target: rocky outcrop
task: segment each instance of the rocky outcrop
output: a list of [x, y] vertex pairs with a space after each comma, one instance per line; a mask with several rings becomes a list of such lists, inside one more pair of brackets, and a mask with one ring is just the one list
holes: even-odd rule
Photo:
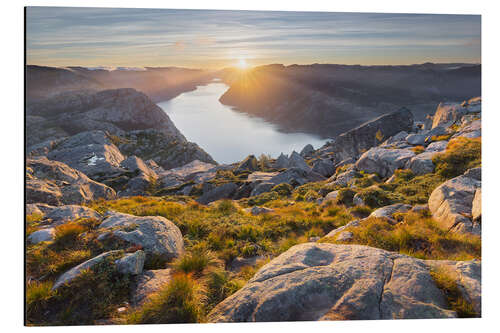
[[137, 275], [141, 273], [143, 269], [146, 257], [144, 251], [138, 250], [137, 252], [131, 253], [126, 254], [121, 258], [115, 261], [116, 267], [118, 272], [125, 274]]
[[50, 205], [78, 204], [99, 199], [97, 198], [111, 199], [115, 198], [116, 194], [114, 190], [107, 186], [89, 179], [86, 175], [79, 171], [74, 169], [63, 163], [55, 161], [51, 161], [44, 157], [27, 160], [26, 189], [26, 203], [46, 203]]
[[235, 170], [234, 172], [237, 173], [247, 172], [251, 172], [259, 170], [258, 161], [254, 155], [250, 155], [244, 159], [238, 166]]
[[39, 230], [38, 230], [30, 234], [27, 239], [30, 243], [35, 244], [46, 241], [51, 241], [54, 239], [55, 235], [55, 228], [44, 228]]
[[293, 186], [302, 185], [306, 183], [325, 180], [325, 178], [319, 174], [310, 170], [309, 171], [299, 168], [290, 168], [284, 171], [273, 177], [268, 181], [276, 185], [284, 183], [287, 183]]
[[[425, 261], [399, 254], [365, 246], [355, 245], [339, 245], [323, 243], [306, 243], [293, 247], [261, 268], [244, 287], [215, 307], [207, 318], [212, 322], [279, 321], [325, 320], [429, 318], [448, 318], [458, 316], [455, 312], [449, 309], [443, 291], [438, 288], [430, 274], [431, 269], [445, 265], [457, 274], [457, 283], [461, 288], [465, 297], [477, 307], [480, 302], [480, 262]], [[458, 268], [464, 266], [468, 269]]]
[[338, 136], [332, 145], [334, 154], [335, 162], [339, 162], [345, 159], [359, 156], [362, 152], [379, 145], [388, 138], [402, 131], [410, 131], [413, 126], [413, 115], [408, 109], [403, 108], [398, 111], [381, 116], [373, 120], [363, 124], [349, 131]]
[[301, 150], [300, 155], [305, 158], [308, 157], [309, 157], [315, 152], [314, 147], [310, 144], [308, 144]]
[[408, 168], [411, 169], [413, 173], [417, 175], [421, 175], [434, 172], [435, 166], [432, 159], [436, 152], [425, 152], [418, 154], [409, 161]]
[[306, 171], [310, 171], [311, 170], [310, 166], [309, 166], [301, 155], [294, 151], [293, 151], [289, 158], [288, 162], [288, 168], [296, 168], [301, 169]]
[[167, 134], [163, 131], [155, 129], [146, 129], [144, 130], [136, 130], [127, 132], [116, 138], [117, 146], [122, 153], [129, 156], [134, 155], [139, 157], [144, 160], [151, 160], [166, 170], [174, 168], [178, 168], [196, 160], [207, 163], [214, 164], [218, 164], [211, 156], [195, 143], [190, 142], [185, 139], [176, 135], [171, 134]]
[[50, 211], [48, 209], [43, 217], [44, 222], [49, 223], [52, 225], [57, 225], [65, 223], [70, 221], [74, 221], [80, 219], [101, 219], [101, 215], [93, 209], [84, 206], [74, 205], [63, 205], [65, 206], [51, 207]]
[[140, 217], [121, 213], [111, 212], [109, 216], [104, 219], [98, 228], [103, 232], [112, 232], [113, 236], [118, 238], [131, 244], [140, 246], [147, 254], [152, 254], [164, 257], [166, 259], [171, 259], [180, 256], [184, 251], [184, 245], [182, 235], [178, 227], [170, 221], [160, 216], [150, 216]]
[[230, 199], [236, 192], [239, 186], [234, 183], [225, 183], [203, 193], [203, 195], [198, 198], [197, 201], [202, 204], [208, 204], [208, 203], [222, 199]]
[[329, 177], [333, 174], [335, 173], [335, 169], [334, 165], [332, 161], [328, 159], [319, 159], [314, 162], [313, 165], [312, 171], [313, 171], [325, 177]]
[[481, 112], [481, 97], [471, 99], [460, 104], [458, 103], [440, 103], [437, 108], [434, 116], [433, 121], [432, 128], [439, 126], [448, 127], [454, 124], [460, 120], [464, 115], [468, 114], [472, 114]]
[[281, 153], [279, 157], [278, 157], [273, 165], [275, 169], [281, 169], [288, 168], [289, 164], [289, 160], [287, 156], [282, 153]]
[[[475, 196], [477, 190], [481, 188], [481, 168], [475, 168], [469, 170], [463, 175], [456, 177], [445, 182], [436, 188], [431, 194], [428, 201], [429, 208], [435, 220], [439, 222], [444, 228], [457, 232], [479, 234], [481, 233], [481, 222], [473, 219], [473, 203]], [[474, 215], [478, 214], [476, 207]]]
[[391, 176], [396, 169], [402, 169], [406, 167], [407, 163], [415, 156], [414, 152], [408, 149], [387, 149], [376, 147], [374, 147], [363, 154], [358, 160], [355, 165], [356, 169], [368, 173], [375, 173], [384, 178]]

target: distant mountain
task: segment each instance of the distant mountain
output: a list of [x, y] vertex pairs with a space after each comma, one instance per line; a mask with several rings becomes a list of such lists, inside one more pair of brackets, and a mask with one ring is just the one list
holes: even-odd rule
[[95, 91], [107, 89], [132, 88], [143, 92], [156, 102], [170, 99], [186, 91], [194, 90], [197, 85], [205, 84], [213, 79], [214, 73], [202, 70], [171, 67], [147, 67], [140, 70], [133, 68], [125, 68], [107, 69], [96, 67], [92, 68], [80, 67], [71, 67], [63, 68], [28, 65], [26, 69], [27, 91], [28, 102], [37, 101], [66, 91], [91, 90]]
[[417, 120], [422, 119], [428, 114], [434, 113], [438, 103], [442, 101], [461, 101], [481, 94], [481, 65], [457, 63], [443, 64], [423, 63], [425, 64], [402, 66], [371, 66], [324, 64], [284, 66], [280, 64], [266, 65], [244, 72], [233, 69], [226, 69], [218, 73], [231, 88], [219, 99], [224, 104], [234, 106], [240, 111], [261, 117], [280, 126], [285, 131], [301, 131], [320, 135], [324, 137], [333, 137], [370, 119], [404, 106], [411, 110]]

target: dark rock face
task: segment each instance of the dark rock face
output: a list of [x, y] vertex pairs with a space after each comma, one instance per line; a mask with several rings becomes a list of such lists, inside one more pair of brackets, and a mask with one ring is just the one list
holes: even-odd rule
[[239, 173], [247, 171], [255, 171], [259, 170], [258, 163], [258, 161], [254, 155], [250, 155], [244, 159], [238, 166], [235, 171], [235, 173]]
[[27, 159], [26, 203], [46, 203], [51, 205], [78, 204], [95, 200], [99, 198], [112, 199], [116, 197], [115, 191], [106, 185], [93, 181], [81, 172], [71, 168], [63, 163], [55, 161], [51, 161], [44, 157], [37, 159]]
[[345, 159], [354, 157], [371, 148], [379, 145], [388, 138], [402, 131], [410, 131], [413, 126], [413, 115], [407, 108], [402, 108], [395, 112], [381, 116], [373, 120], [363, 124], [349, 131], [338, 136], [332, 146], [334, 154], [335, 162], [339, 162]]
[[308, 171], [298, 168], [290, 168], [285, 171], [280, 173], [269, 180], [270, 183], [274, 183], [276, 185], [284, 183], [287, 183], [293, 186], [302, 185], [306, 183], [325, 180], [325, 177], [317, 173], [310, 170]]
[[197, 199], [198, 202], [202, 204], [208, 204], [208, 203], [222, 199], [227, 199], [232, 198], [236, 191], [237, 191], [238, 187], [235, 183], [227, 183], [204, 192], [202, 196]]

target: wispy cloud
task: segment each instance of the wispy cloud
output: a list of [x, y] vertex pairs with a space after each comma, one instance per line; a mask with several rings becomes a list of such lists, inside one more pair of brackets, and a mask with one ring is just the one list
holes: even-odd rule
[[190, 10], [29, 7], [27, 11], [27, 55], [29, 63], [53, 65], [118, 66], [155, 66], [172, 65], [192, 67], [209, 67], [226, 66], [242, 55], [252, 59], [252, 65], [274, 62], [289, 64], [321, 62], [338, 63], [384, 64], [397, 63], [403, 64], [428, 61], [471, 62], [480, 62], [481, 21], [479, 16], [469, 15], [427, 15], [405, 14], [340, 13]]

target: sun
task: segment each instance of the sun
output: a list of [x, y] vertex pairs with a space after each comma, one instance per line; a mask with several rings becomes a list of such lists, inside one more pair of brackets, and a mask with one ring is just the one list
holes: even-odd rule
[[246, 60], [242, 58], [238, 60], [237, 67], [241, 69], [246, 69], [248, 68], [248, 64]]

